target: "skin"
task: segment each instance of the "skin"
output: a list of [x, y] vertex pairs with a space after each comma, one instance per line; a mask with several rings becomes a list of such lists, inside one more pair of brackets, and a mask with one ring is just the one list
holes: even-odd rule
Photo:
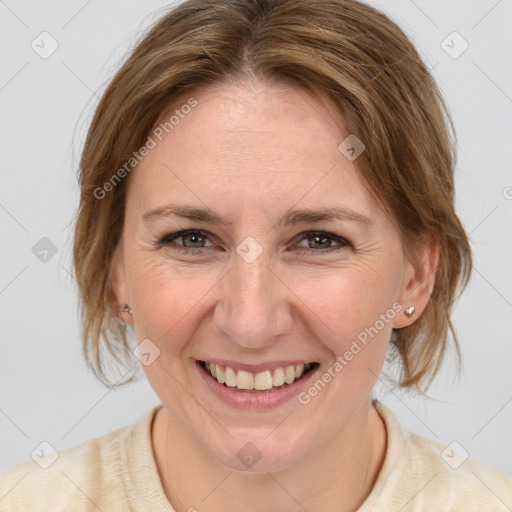
[[[320, 97], [287, 84], [270, 84], [254, 79], [232, 84], [215, 84], [192, 95], [199, 104], [148, 154], [130, 176], [123, 233], [114, 260], [114, 289], [120, 304], [129, 304], [134, 316], [122, 313], [123, 321], [133, 324], [137, 341], [148, 338], [160, 349], [160, 356], [143, 370], [163, 404], [152, 426], [153, 451], [164, 490], [175, 510], [242, 511], [314, 511], [355, 510], [371, 492], [386, 452], [386, 430], [370, 400], [371, 391], [382, 368], [392, 329], [412, 324], [425, 308], [432, 290], [438, 251], [431, 245], [418, 248], [414, 264], [406, 259], [396, 226], [359, 179], [356, 165], [341, 154], [337, 147], [349, 134]], [[304, 406], [294, 399], [274, 409], [259, 411], [238, 410], [216, 399], [197, 376], [195, 361], [216, 357], [251, 364], [279, 360], [300, 359], [319, 362], [321, 376], [364, 330], [396, 303], [417, 308], [412, 318], [399, 311], [316, 397]], [[279, 227], [274, 222], [290, 208], [317, 209], [341, 205], [369, 217], [373, 225], [333, 220]], [[172, 217], [143, 222], [143, 213], [169, 203], [211, 208], [233, 223], [230, 227]], [[250, 235], [264, 250], [250, 265], [236, 253], [237, 246]], [[188, 229], [200, 229], [209, 233], [200, 245], [186, 237], [156, 246], [165, 235]], [[248, 441], [256, 445], [263, 457], [249, 470], [236, 455]], [[350, 246], [329, 238], [316, 247], [314, 238], [301, 236], [308, 231], [321, 231], [348, 239]], [[187, 244], [196, 253], [182, 254], [175, 248]]]

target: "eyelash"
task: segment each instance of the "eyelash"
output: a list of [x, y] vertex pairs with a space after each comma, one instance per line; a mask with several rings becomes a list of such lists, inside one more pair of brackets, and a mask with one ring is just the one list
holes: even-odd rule
[[[301, 234], [302, 238], [298, 241], [300, 242], [312, 236], [317, 236], [330, 239], [339, 244], [339, 246], [337, 246], [321, 249], [307, 248], [303, 248], [303, 251], [298, 250], [303, 253], [310, 251], [322, 253], [332, 252], [334, 250], [340, 250], [352, 245], [348, 240], [334, 234], [320, 231], [309, 231]], [[208, 232], [200, 230], [185, 230], [165, 235], [157, 244], [157, 249], [166, 246], [175, 240], [190, 234], [198, 234], [204, 237], [208, 238]], [[208, 249], [212, 247], [187, 248], [176, 244], [172, 249], [184, 253], [195, 253], [202, 252], [201, 249]]]

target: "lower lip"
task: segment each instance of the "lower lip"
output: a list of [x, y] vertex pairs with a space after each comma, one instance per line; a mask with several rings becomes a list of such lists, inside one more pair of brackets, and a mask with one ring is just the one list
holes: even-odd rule
[[196, 360], [196, 366], [202, 378], [210, 390], [220, 399], [234, 408], [251, 410], [260, 409], [270, 409], [278, 406], [297, 396], [320, 367], [318, 366], [311, 370], [300, 379], [289, 385], [274, 391], [255, 393], [249, 393], [241, 391], [237, 391], [233, 388], [227, 387], [221, 384], [207, 373], [206, 369], [202, 367], [200, 362]]

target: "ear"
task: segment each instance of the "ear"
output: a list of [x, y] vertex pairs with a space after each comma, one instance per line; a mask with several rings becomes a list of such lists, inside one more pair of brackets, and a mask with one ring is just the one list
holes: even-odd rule
[[127, 312], [123, 312], [122, 309], [125, 304], [129, 304], [129, 297], [125, 264], [122, 237], [114, 252], [111, 265], [111, 270], [112, 288], [115, 302], [114, 307], [119, 313], [119, 317], [127, 324], [133, 324], [133, 316]]
[[[439, 258], [439, 246], [437, 241], [433, 235], [425, 235], [418, 241], [417, 246], [406, 259], [406, 268], [400, 296], [398, 300], [403, 308], [402, 313], [394, 317], [393, 328], [401, 328], [406, 327], [412, 324], [421, 316], [427, 305], [434, 289], [435, 279]], [[405, 310], [412, 306], [415, 308], [414, 312], [411, 316], [405, 315]]]

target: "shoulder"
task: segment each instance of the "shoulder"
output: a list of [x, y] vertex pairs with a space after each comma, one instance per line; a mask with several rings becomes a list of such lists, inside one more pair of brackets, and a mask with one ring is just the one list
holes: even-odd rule
[[480, 511], [510, 511], [512, 507], [512, 479], [486, 464], [469, 458], [464, 448], [457, 443], [443, 444], [404, 430], [389, 409], [376, 401], [376, 407], [386, 426], [388, 437], [388, 447], [385, 460], [376, 484], [377, 492], [381, 502], [388, 502], [404, 511], [425, 510], [447, 511], [451, 510]]
[[[121, 503], [125, 500], [123, 467], [121, 451], [123, 447], [130, 444], [137, 432], [145, 428], [154, 414], [155, 408], [148, 413], [136, 424], [118, 429], [99, 437], [56, 453], [44, 454], [43, 448], [40, 456], [34, 452], [34, 459], [21, 463], [0, 475], [0, 512], [15, 512], [19, 510], [46, 510], [45, 506], [52, 510], [69, 510], [71, 505], [73, 510], [79, 512], [93, 510], [130, 510], [129, 506], [123, 507]], [[114, 508], [106, 506], [112, 500], [116, 501]]]
[[483, 510], [502, 511], [509, 510], [512, 505], [512, 479], [485, 463], [472, 459], [464, 448], [456, 442], [445, 445], [408, 432], [405, 432], [406, 444], [410, 451], [410, 459], [413, 467], [419, 472], [426, 474], [427, 470], [431, 476], [426, 482], [425, 499], [442, 498], [452, 507], [464, 505], [465, 510]]

